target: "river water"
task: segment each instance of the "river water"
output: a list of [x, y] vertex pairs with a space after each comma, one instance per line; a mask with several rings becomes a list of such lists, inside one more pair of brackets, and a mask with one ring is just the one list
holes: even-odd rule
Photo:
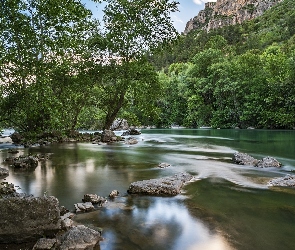
[[[74, 203], [80, 202], [86, 192], [106, 196], [114, 189], [119, 190], [121, 196], [97, 211], [76, 216], [74, 220], [93, 228], [102, 228], [104, 240], [99, 244], [102, 250], [162, 249], [173, 250], [218, 250], [245, 249], [274, 250], [295, 249], [295, 188], [268, 188], [266, 184], [271, 178], [284, 176], [295, 171], [295, 131], [244, 130], [184, 129], [145, 129], [137, 138], [140, 142], [135, 145], [127, 145], [123, 143], [116, 143], [108, 145], [100, 145], [88, 143], [70, 143], [25, 149], [21, 148], [19, 154], [49, 153], [49, 160], [41, 163], [33, 172], [16, 172], [11, 169], [6, 181], [11, 182], [20, 187], [19, 191], [39, 196], [46, 194], [56, 196], [61, 204], [72, 210]], [[185, 186], [182, 194], [174, 197], [129, 196], [126, 192], [131, 182], [140, 180], [170, 176], [181, 172], [189, 172], [195, 176], [197, 180]], [[256, 158], [271, 156], [283, 163], [282, 169], [263, 169], [250, 166], [240, 166], [233, 163], [231, 159], [235, 151], [247, 153]], [[0, 154], [1, 163], [8, 155], [7, 149], [1, 149]], [[162, 170], [156, 166], [163, 161], [172, 165]]]

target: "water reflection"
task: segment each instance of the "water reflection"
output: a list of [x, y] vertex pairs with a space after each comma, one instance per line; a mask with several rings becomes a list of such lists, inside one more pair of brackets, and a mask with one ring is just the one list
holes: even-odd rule
[[[77, 220], [92, 227], [102, 227], [105, 241], [101, 243], [101, 250], [125, 249], [178, 249], [191, 250], [206, 249], [223, 250], [231, 249], [231, 245], [240, 250], [255, 249], [292, 249], [295, 243], [293, 236], [295, 228], [295, 194], [294, 189], [279, 188], [269, 189], [266, 184], [270, 178], [282, 176], [295, 170], [295, 131], [209, 130], [176, 129], [178, 130], [145, 130], [139, 137], [139, 143], [135, 145], [126, 145], [121, 143], [105, 145], [96, 145], [88, 143], [69, 143], [20, 150], [20, 154], [50, 154], [50, 160], [40, 163], [34, 171], [17, 172], [7, 165], [2, 165], [11, 170], [7, 180], [21, 187], [21, 191], [41, 197], [44, 193], [56, 196], [61, 204], [72, 210], [74, 203], [80, 202], [85, 193], [94, 193], [106, 197], [115, 188], [124, 196], [113, 202], [109, 202], [108, 207], [92, 213], [77, 216]], [[127, 196], [126, 191], [132, 181], [170, 176], [180, 172], [189, 172], [199, 180], [186, 186], [183, 196], [168, 198], [137, 196]], [[261, 169], [249, 166], [239, 166], [232, 163], [231, 158], [235, 151], [245, 152], [259, 159], [268, 155], [275, 157], [285, 165], [279, 169]], [[157, 167], [162, 161], [171, 164], [170, 168], [161, 169]], [[0, 152], [1, 163], [9, 155], [6, 149]]]
[[116, 249], [169, 249], [174, 250], [185, 249], [189, 250], [210, 249], [215, 249], [226, 250], [233, 249], [219, 233], [209, 230], [202, 221], [192, 217], [184, 205], [181, 199], [171, 198], [149, 197], [128, 197], [132, 204], [132, 209], [129, 210], [131, 204], [126, 201], [127, 205], [118, 209], [108, 208], [99, 211], [77, 216], [76, 221], [85, 223], [91, 227], [101, 227], [104, 229], [103, 234], [105, 239], [101, 244], [101, 248], [109, 250]]

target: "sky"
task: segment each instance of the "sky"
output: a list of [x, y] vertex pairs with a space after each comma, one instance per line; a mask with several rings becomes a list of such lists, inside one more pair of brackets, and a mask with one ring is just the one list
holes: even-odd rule
[[[171, 16], [174, 23], [175, 27], [179, 32], [180, 33], [184, 31], [186, 24], [190, 19], [198, 15], [199, 11], [204, 9], [204, 6], [206, 2], [216, 2], [216, 0], [177, 0], [179, 3], [178, 7], [179, 11], [180, 12], [172, 13]], [[87, 8], [91, 10], [94, 16], [95, 17], [101, 20], [102, 18], [102, 7], [101, 5], [97, 7], [95, 3], [90, 0], [81, 0], [81, 1]]]

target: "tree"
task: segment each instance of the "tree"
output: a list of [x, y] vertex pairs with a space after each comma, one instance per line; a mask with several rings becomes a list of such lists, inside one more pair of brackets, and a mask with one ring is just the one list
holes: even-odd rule
[[[101, 86], [101, 104], [105, 105], [106, 114], [105, 119], [104, 128], [109, 128], [121, 109], [127, 103], [126, 98], [129, 94], [131, 90], [137, 92], [145, 92], [147, 95], [156, 91], [151, 91], [159, 82], [155, 78], [154, 69], [143, 59], [146, 55], [169, 44], [176, 38], [178, 34], [173, 25], [171, 20], [170, 13], [177, 10], [177, 3], [174, 1], [163, 0], [159, 1], [149, 0], [106, 0], [107, 4], [104, 10], [104, 21], [105, 27], [104, 31], [105, 43], [105, 56], [107, 63], [104, 70], [105, 74]], [[150, 100], [155, 97], [149, 96]]]
[[[54, 129], [64, 127], [60, 119], [64, 114], [60, 114], [61, 100], [57, 98], [56, 89], [61, 89], [64, 87], [57, 81], [57, 76], [53, 76], [53, 72], [68, 76], [78, 75], [77, 68], [64, 66], [69, 64], [73, 65], [81, 64], [85, 59], [83, 55], [86, 50], [86, 39], [96, 28], [97, 23], [89, 18], [91, 13], [78, 1], [74, 0], [30, 0], [26, 1], [22, 0], [1, 0], [0, 20], [1, 56], [1, 78], [2, 86], [1, 90], [2, 100], [2, 119], [7, 119], [9, 116], [9, 125], [14, 127], [23, 131], [41, 131], [47, 129]], [[63, 71], [67, 67], [67, 72]]]

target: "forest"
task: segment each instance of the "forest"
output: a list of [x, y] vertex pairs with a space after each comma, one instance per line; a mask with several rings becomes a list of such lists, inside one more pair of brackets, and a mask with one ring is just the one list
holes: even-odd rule
[[174, 124], [190, 127], [210, 126], [216, 128], [237, 128], [291, 129], [295, 127], [295, 31], [295, 8], [293, 2], [289, 0], [285, 0], [267, 11], [260, 17], [239, 25], [225, 27], [207, 32], [196, 30], [185, 36], [181, 36], [170, 52], [166, 52], [150, 58], [159, 72], [160, 81], [165, 93], [158, 103], [160, 110], [159, 126], [167, 126]]
[[176, 125], [194, 128], [205, 126], [220, 128], [248, 127], [278, 129], [291, 129], [295, 127], [295, 10], [291, 0], [286, 0], [267, 11], [263, 16], [240, 25], [230, 26], [208, 32], [196, 30], [185, 36], [178, 34], [172, 23], [170, 13], [177, 11], [177, 1], [163, 1], [143, 0], [132, 1], [120, 0], [93, 1], [99, 4], [105, 2], [103, 23], [93, 17], [91, 12], [78, 0], [2, 0], [0, 16], [0, 93], [2, 97], [0, 101], [0, 128], [11, 127], [22, 133], [39, 133], [43, 131], [64, 131], [80, 129], [109, 129], [115, 119], [126, 119], [130, 125], [145, 126], [170, 127]]

